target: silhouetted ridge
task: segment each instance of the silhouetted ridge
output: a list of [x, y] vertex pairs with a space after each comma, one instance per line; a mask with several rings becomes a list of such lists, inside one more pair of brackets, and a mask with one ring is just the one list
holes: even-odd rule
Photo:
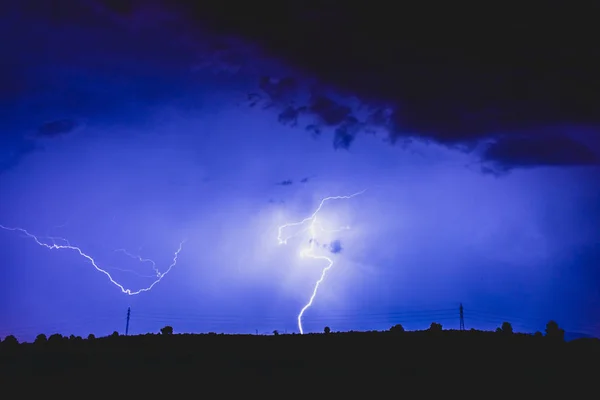
[[[161, 329], [161, 333], [136, 336], [121, 336], [116, 332], [105, 338], [88, 338], [39, 335], [35, 343], [18, 344], [13, 338], [6, 338], [0, 349], [0, 373], [6, 378], [48, 379], [58, 381], [65, 378], [83, 380], [92, 377], [113, 380], [135, 377], [158, 376], [165, 382], [177, 381], [182, 377], [201, 376], [203, 383], [216, 385], [228, 382], [268, 382], [275, 377], [289, 383], [300, 376], [311, 387], [310, 379], [327, 377], [330, 386], [340, 381], [373, 382], [392, 388], [400, 381], [410, 385], [460, 379], [466, 376], [506, 388], [548, 388], [548, 382], [559, 382], [566, 385], [589, 384], [600, 368], [596, 361], [600, 353], [600, 339], [579, 339], [569, 343], [564, 341], [564, 332], [553, 321], [548, 324], [545, 336], [513, 333], [511, 325], [505, 322], [498, 332], [443, 330], [441, 324], [433, 323], [427, 331], [407, 331], [399, 324], [384, 332], [333, 332], [327, 326], [322, 334], [283, 334], [276, 332], [271, 335], [175, 334], [170, 326]], [[338, 388], [345, 393], [348, 388]]]

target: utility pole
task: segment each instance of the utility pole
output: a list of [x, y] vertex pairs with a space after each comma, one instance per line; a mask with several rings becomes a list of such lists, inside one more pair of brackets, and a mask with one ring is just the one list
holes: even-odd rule
[[462, 303], [461, 302], [459, 310], [460, 316], [460, 330], [463, 331], [465, 330], [464, 321], [464, 311]]
[[129, 328], [130, 316], [131, 310], [129, 306], [127, 312], [126, 325], [125, 334], [127, 337]]

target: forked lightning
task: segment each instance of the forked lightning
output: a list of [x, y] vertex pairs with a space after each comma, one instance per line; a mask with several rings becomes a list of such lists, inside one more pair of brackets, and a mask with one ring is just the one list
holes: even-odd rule
[[[320, 277], [316, 282], [309, 300], [306, 304], [300, 311], [297, 317], [298, 328], [302, 335], [304, 332], [302, 322], [303, 315], [312, 305], [318, 291], [319, 287], [324, 280], [328, 271], [333, 267], [333, 260], [329, 257], [325, 255], [315, 253], [318, 235], [318, 231], [325, 232], [334, 232], [351, 229], [347, 226], [334, 230], [326, 230], [318, 220], [317, 217], [326, 202], [334, 200], [350, 199], [365, 192], [366, 189], [359, 192], [346, 196], [332, 196], [322, 199], [316, 211], [310, 216], [298, 222], [286, 223], [278, 228], [278, 244], [287, 244], [288, 240], [301, 234], [308, 232], [308, 247], [300, 251], [300, 257], [308, 257], [317, 260], [324, 260], [326, 264], [321, 273]], [[307, 224], [309, 225], [305, 228], [292, 235], [284, 237], [283, 232], [286, 228], [303, 226]]]
[[[10, 231], [21, 232], [29, 238], [33, 240], [36, 244], [51, 250], [70, 250], [76, 252], [82, 257], [88, 260], [96, 270], [106, 275], [112, 284], [118, 287], [122, 293], [129, 295], [135, 295], [149, 291], [167, 275], [177, 263], [178, 257], [182, 249], [183, 244], [185, 240], [180, 243], [178, 248], [174, 255], [173, 260], [165, 272], [159, 272], [154, 261], [148, 259], [144, 259], [138, 256], [134, 256], [123, 250], [116, 250], [123, 252], [128, 256], [137, 259], [141, 262], [150, 262], [155, 272], [153, 276], [156, 279], [148, 286], [135, 291], [126, 288], [121, 284], [115, 280], [107, 270], [100, 267], [93, 257], [83, 252], [79, 247], [71, 245], [66, 239], [60, 238], [50, 238], [54, 242], [51, 244], [45, 243], [35, 235], [22, 228], [13, 228], [0, 225], [0, 228]], [[54, 240], [62, 240], [65, 244], [56, 244]]]

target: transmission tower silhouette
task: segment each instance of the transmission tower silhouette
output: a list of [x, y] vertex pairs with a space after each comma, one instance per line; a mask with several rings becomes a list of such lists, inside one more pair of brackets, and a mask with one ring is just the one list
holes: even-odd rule
[[460, 330], [463, 331], [465, 330], [464, 321], [464, 311], [462, 303], [461, 303], [459, 308], [460, 320]]
[[127, 337], [129, 328], [130, 316], [131, 310], [129, 306], [127, 312], [126, 325], [125, 334]]

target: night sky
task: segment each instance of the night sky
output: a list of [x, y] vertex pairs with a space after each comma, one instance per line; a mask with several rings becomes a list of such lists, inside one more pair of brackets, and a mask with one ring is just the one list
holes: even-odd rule
[[[600, 48], [591, 42], [600, 35], [598, 6], [585, 0], [570, 8], [548, 5], [534, 10], [510, 1], [479, 9], [450, 2], [443, 10], [437, 4], [403, 5], [377, 0], [337, 5], [327, 1], [232, 2], [208, 1], [201, 7], [185, 1], [24, 0], [0, 5], [0, 226], [0, 310], [0, 338], [12, 333], [26, 341], [42, 332], [80, 335], [124, 332], [126, 311], [131, 306], [130, 334], [154, 332], [169, 324], [178, 332], [266, 333], [299, 331], [297, 319], [330, 259], [333, 263], [303, 319], [304, 332], [386, 329], [399, 322], [409, 329], [424, 329], [434, 320], [449, 328], [459, 328], [458, 307], [463, 302], [466, 328], [494, 329], [507, 319], [519, 331], [539, 331], [553, 318], [568, 331], [600, 335], [600, 83]], [[327, 196], [348, 196], [361, 192], [352, 198], [327, 200], [312, 221], [284, 229], [287, 244], [278, 243], [279, 226], [309, 218]], [[73, 247], [50, 250], [15, 228], [24, 229], [45, 244]]]

